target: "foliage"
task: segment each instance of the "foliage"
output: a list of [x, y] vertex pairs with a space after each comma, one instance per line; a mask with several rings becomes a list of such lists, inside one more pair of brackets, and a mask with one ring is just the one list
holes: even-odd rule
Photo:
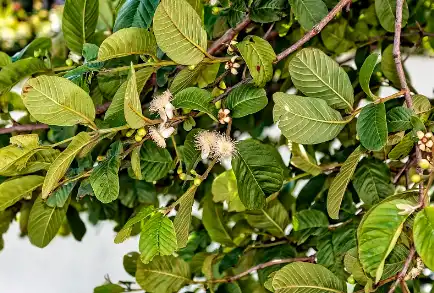
[[[137, 252], [127, 253], [122, 263], [133, 280], [108, 281], [93, 292], [119, 292], [140, 291], [166, 293], [202, 288], [208, 292], [348, 292], [394, 291], [398, 284], [415, 292], [430, 280], [421, 276], [424, 267], [434, 270], [434, 212], [430, 202], [434, 178], [431, 100], [417, 92], [402, 66], [401, 51], [410, 54], [432, 54], [434, 15], [424, 1], [364, 0], [257, 0], [210, 1], [192, 0], [129, 0], [123, 1], [67, 0], [64, 6], [60, 49], [47, 38], [38, 38], [13, 56], [0, 52], [0, 236], [5, 233], [13, 219], [19, 219], [21, 231], [35, 247], [45, 247], [58, 235], [70, 233], [80, 242], [87, 229], [80, 217], [87, 216], [92, 224], [107, 220], [116, 222], [115, 244], [137, 235]], [[10, 91], [28, 75], [20, 95]], [[397, 93], [385, 97], [381, 89], [387, 87]], [[19, 120], [13, 111], [23, 111]], [[8, 244], [0, 237], [0, 248]], [[258, 279], [249, 274], [258, 270]], [[71, 51], [67, 60], [63, 50]]]

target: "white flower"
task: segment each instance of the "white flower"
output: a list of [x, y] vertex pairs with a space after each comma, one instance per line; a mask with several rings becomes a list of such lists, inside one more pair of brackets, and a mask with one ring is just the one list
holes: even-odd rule
[[396, 204], [396, 209], [397, 207], [400, 211], [401, 210], [398, 214], [399, 215], [409, 215], [413, 213], [414, 211], [418, 209], [418, 206], [412, 206], [408, 204]]
[[235, 142], [228, 136], [223, 134], [219, 134], [215, 144], [212, 145], [212, 149], [213, 157], [219, 161], [223, 160], [223, 159], [232, 157], [235, 153], [236, 151]]
[[82, 56], [74, 53], [72, 52], [70, 52], [68, 57], [75, 63], [79, 63], [82, 58]]
[[238, 68], [240, 68], [240, 64], [235, 62], [238, 56], [233, 56], [230, 61], [226, 62], [225, 67], [226, 70], [230, 70], [233, 75], [237, 75], [238, 73], [237, 67]]
[[212, 147], [215, 143], [218, 138], [218, 134], [216, 132], [206, 131], [202, 131], [195, 135], [195, 144], [197, 149], [201, 151], [201, 159], [205, 159], [211, 156], [212, 154]]
[[168, 127], [167, 129], [164, 123], [163, 123], [157, 128], [153, 126], [149, 127], [148, 131], [149, 135], [154, 142], [160, 147], [162, 148], [166, 148], [166, 144], [165, 139], [171, 136], [175, 130], [173, 127]]
[[229, 123], [231, 119], [230, 115], [229, 117], [230, 111], [229, 109], [220, 109], [218, 113], [218, 118], [220, 123], [222, 124]]
[[155, 98], [151, 101], [149, 110], [152, 112], [156, 113], [158, 112], [162, 120], [165, 122], [169, 119], [172, 119], [175, 108], [174, 107], [171, 103], [172, 97], [172, 95], [168, 89], [167, 91], [166, 91], [162, 94], [158, 96], [154, 97]]
[[210, 0], [210, 2], [209, 2], [211, 6], [213, 6], [217, 4], [218, 2], [218, 0]]

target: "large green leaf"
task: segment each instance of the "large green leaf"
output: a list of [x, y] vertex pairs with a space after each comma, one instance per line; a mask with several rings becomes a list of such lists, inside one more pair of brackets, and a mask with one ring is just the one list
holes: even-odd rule
[[4, 67], [12, 63], [11, 57], [7, 54], [3, 52], [0, 52], [0, 70], [3, 66]]
[[369, 150], [377, 151], [382, 149], [386, 145], [387, 141], [388, 129], [387, 130], [386, 112], [384, 103], [377, 104], [373, 104], [366, 105], [362, 110], [358, 118], [356, 127], [359, 138], [362, 145]]
[[20, 51], [13, 55], [12, 60], [15, 62], [21, 59], [30, 57], [34, 57], [34, 51], [36, 51], [41, 50], [42, 52], [46, 50], [50, 51], [51, 50], [52, 42], [50, 38], [45, 37], [41, 37], [33, 40], [33, 41]]
[[382, 54], [381, 65], [381, 69], [383, 72], [385, 77], [394, 85], [399, 88], [400, 88], [400, 81], [396, 70], [396, 66], [393, 54], [393, 45], [391, 44], [384, 50]]
[[121, 29], [132, 27], [149, 28], [151, 25], [154, 14], [160, 0], [127, 0], [122, 6], [119, 11], [117, 15], [113, 30], [116, 32]]
[[177, 240], [178, 248], [184, 248], [187, 244], [190, 228], [192, 208], [194, 201], [194, 196], [198, 187], [194, 186], [187, 190], [184, 194], [179, 200], [179, 208], [175, 217], [174, 222], [174, 226], [176, 234]]
[[262, 229], [277, 237], [285, 237], [285, 228], [289, 225], [289, 220], [288, 211], [284, 207], [281, 202], [277, 200], [274, 200], [269, 203], [267, 207], [258, 211], [251, 211], [246, 213], [246, 219], [251, 226], [258, 229]]
[[171, 220], [163, 214], [157, 211], [149, 220], [147, 220], [143, 226], [142, 231], [140, 237], [139, 245], [139, 249], [141, 254], [141, 261], [146, 264], [152, 261], [153, 258], [158, 255], [161, 256], [170, 255], [177, 250], [178, 247], [176, 237], [174, 226]]
[[309, 97], [324, 99], [330, 107], [337, 109], [353, 110], [354, 97], [353, 88], [350, 80], [344, 69], [340, 67], [334, 60], [318, 49], [312, 48], [308, 48], [300, 51], [291, 61], [289, 65], [289, 70], [294, 86]]
[[226, 246], [230, 247], [234, 246], [233, 240], [230, 234], [229, 229], [226, 225], [226, 221], [223, 217], [223, 208], [221, 204], [214, 203], [211, 196], [207, 196], [204, 200], [203, 205], [203, 212], [202, 221], [204, 226], [212, 240]]
[[405, 221], [409, 215], [407, 214], [399, 214], [403, 211], [396, 206], [399, 205], [416, 205], [416, 200], [410, 197], [404, 198], [395, 197], [387, 199], [374, 207], [366, 213], [357, 231], [359, 258], [364, 270], [378, 281], [380, 280], [383, 274], [384, 266], [386, 259], [394, 247], [401, 233]]
[[344, 293], [346, 290], [344, 283], [330, 271], [321, 265], [306, 263], [296, 262], [288, 265], [279, 270], [273, 277], [272, 284], [275, 293], [321, 293], [325, 292]]
[[126, 28], [116, 32], [103, 41], [98, 52], [98, 60], [101, 61], [133, 55], [147, 55], [156, 56], [157, 46], [153, 33], [143, 28]]
[[117, 234], [114, 240], [115, 243], [118, 244], [124, 242], [130, 235], [132, 231], [134, 225], [148, 218], [154, 211], [154, 207], [152, 206], [146, 206], [139, 210], [134, 216], [130, 218], [122, 228]]
[[395, 160], [406, 157], [410, 152], [412, 150], [415, 143], [413, 140], [413, 134], [410, 132], [404, 136], [404, 138], [389, 152], [388, 156], [390, 159]]
[[293, 95], [282, 93], [275, 93], [273, 97], [275, 104], [273, 111], [274, 122], [279, 122], [278, 126], [285, 137], [294, 142], [302, 144], [316, 144], [330, 140], [336, 137], [344, 127], [347, 121], [343, 120], [341, 114], [335, 110], [329, 107], [325, 101], [318, 99]]
[[321, 31], [321, 38], [326, 48], [331, 51], [337, 54], [341, 54], [347, 52], [355, 46], [353, 42], [349, 40], [346, 34], [348, 30], [348, 25], [347, 21], [340, 20], [342, 21], [329, 24]]
[[434, 253], [433, 255], [434, 247], [434, 207], [427, 207], [418, 213], [414, 222], [413, 231], [413, 235], [416, 249], [418, 253], [427, 267], [432, 270], [434, 269]]
[[[395, 32], [396, 6], [396, 0], [375, 0], [375, 7], [376, 13], [382, 27], [386, 30], [390, 32]], [[405, 26], [409, 17], [409, 12], [407, 2], [404, 1], [403, 9], [402, 14], [402, 27], [406, 27]]]
[[68, 146], [56, 159], [52, 164], [48, 170], [42, 187], [42, 198], [45, 200], [57, 185], [59, 181], [66, 173], [70, 165], [76, 156], [85, 146], [89, 144], [92, 140], [91, 136], [86, 132], [81, 132], [77, 134]]
[[260, 37], [256, 36], [247, 36], [244, 40], [236, 45], [236, 46], [246, 63], [253, 78], [254, 82], [257, 86], [262, 87], [272, 78], [273, 74], [273, 62], [276, 58], [276, 55], [271, 45], [265, 40]]
[[259, 209], [264, 208], [266, 196], [278, 191], [282, 187], [283, 181], [283, 170], [276, 159], [273, 154], [267, 146], [256, 140], [252, 139], [248, 139], [237, 144], [238, 154], [232, 158], [232, 166], [237, 180], [238, 192], [241, 200], [247, 209]]
[[56, 207], [53, 208], [46, 205], [41, 197], [37, 197], [31, 210], [29, 218], [28, 234], [30, 242], [34, 245], [41, 248], [46, 247], [56, 235], [59, 229], [64, 221], [69, 204], [69, 200], [62, 208]]
[[23, 89], [23, 101], [26, 107], [32, 116], [40, 122], [52, 125], [65, 126], [72, 126], [80, 123], [90, 125], [94, 125], [95, 113], [95, 108], [91, 97], [82, 89], [69, 80], [59, 77], [42, 75], [35, 78], [29, 79]]
[[[118, 89], [115, 94], [110, 105], [104, 117], [104, 121], [108, 122], [112, 127], [122, 126], [127, 124], [124, 114], [124, 98], [125, 98], [128, 81], [125, 81]], [[145, 68], [135, 72], [137, 89], [137, 93], [141, 93], [144, 86], [147, 81], [154, 71], [154, 68]]]
[[321, 0], [289, 0], [294, 13], [300, 23], [305, 30], [310, 30], [318, 23], [328, 14], [328, 10], [326, 4]]
[[77, 54], [81, 55], [84, 43], [92, 43], [92, 41], [98, 20], [99, 12], [99, 0], [66, 0], [63, 11], [62, 28], [66, 44], [69, 49]]
[[156, 181], [166, 176], [169, 171], [173, 168], [173, 161], [170, 154], [167, 149], [158, 147], [153, 141], [148, 140], [143, 143], [141, 150], [141, 164], [142, 176], [147, 182], [151, 182]]
[[215, 80], [219, 69], [220, 65], [219, 63], [209, 64], [202, 63], [197, 65], [193, 70], [188, 67], [181, 70], [175, 77], [169, 87], [170, 91], [175, 95], [180, 91], [188, 87], [193, 86], [197, 84], [199, 88], [204, 88]]
[[126, 121], [131, 128], [136, 129], [140, 128], [146, 125], [143, 114], [139, 95], [135, 71], [132, 62], [130, 66], [130, 71], [125, 90], [124, 105], [124, 113]]
[[228, 211], [230, 212], [234, 211], [241, 212], [245, 210], [245, 207], [239, 198], [237, 184], [235, 175], [233, 170], [227, 170], [217, 176], [214, 180], [212, 184], [212, 188], [213, 200], [216, 202], [223, 202], [225, 201], [228, 205]]
[[93, 170], [90, 177], [89, 176], [90, 183], [97, 199], [104, 203], [108, 203], [113, 201], [117, 199], [119, 194], [119, 178], [118, 174], [121, 162], [122, 144], [120, 141], [116, 141], [116, 142], [112, 144], [110, 149], [107, 153], [106, 159], [98, 164]]
[[15, 85], [21, 80], [27, 76], [29, 76], [39, 72], [47, 71], [47, 67], [43, 61], [37, 58], [26, 58], [15, 62], [3, 67], [0, 72], [0, 96], [7, 92]]
[[360, 263], [358, 256], [358, 252], [356, 247], [355, 247], [351, 249], [345, 254], [344, 260], [344, 264], [345, 268], [349, 273], [353, 275], [354, 278], [359, 284], [364, 285], [368, 282], [368, 278], [363, 270], [362, 266]]
[[286, 0], [259, 0], [257, 1], [253, 1], [252, 5], [250, 9], [249, 14], [250, 18], [255, 22], [264, 23], [274, 22], [280, 20], [285, 14], [287, 2]]
[[52, 193], [48, 199], [46, 200], [46, 204], [51, 207], [58, 207], [60, 208], [64, 206], [76, 184], [77, 184], [77, 181], [73, 181], [66, 184], [64, 184], [58, 188], [54, 191]]
[[190, 109], [200, 111], [206, 113], [215, 120], [217, 115], [217, 110], [214, 105], [210, 103], [212, 100], [212, 96], [208, 91], [194, 87], [190, 87], [183, 90], [176, 94], [172, 102], [175, 108], [179, 108]]
[[203, 131], [205, 130], [197, 128], [192, 130], [191, 130], [186, 137], [184, 144], [183, 153], [181, 158], [184, 163], [188, 174], [191, 170], [195, 168], [196, 164], [200, 162], [201, 156], [201, 151], [196, 148], [195, 137], [199, 132]]
[[10, 206], [14, 204], [22, 198], [31, 195], [33, 191], [43, 184], [44, 177], [35, 175], [30, 175], [28, 176], [20, 177], [16, 178], [3, 182], [0, 186], [0, 212], [4, 210]]
[[298, 212], [294, 215], [293, 216], [293, 223], [294, 231], [298, 231], [313, 228], [321, 228], [321, 227], [325, 228], [329, 226], [329, 222], [327, 217], [322, 211], [311, 209], [313, 210], [303, 210]]
[[183, 259], [170, 256], [156, 256], [152, 262], [148, 264], [144, 264], [138, 260], [137, 264], [136, 279], [138, 284], [145, 290], [148, 292], [163, 292], [167, 293], [178, 292], [182, 287], [190, 282], [190, 269], [188, 264]]
[[203, 28], [201, 19], [192, 6], [188, 4], [185, 0], [162, 0], [158, 6], [154, 16], [154, 32], [158, 45], [171, 59], [180, 64], [187, 65], [194, 65], [200, 63], [205, 56], [207, 47], [207, 35], [205, 29]]
[[302, 146], [298, 144], [293, 142], [291, 145], [292, 146], [291, 151], [291, 164], [297, 168], [315, 176], [319, 175], [323, 172], [322, 168], [318, 165], [315, 158], [313, 157], [307, 152], [305, 150]]
[[359, 146], [355, 149], [343, 164], [339, 173], [335, 178], [332, 183], [329, 190], [327, 200], [327, 210], [330, 217], [334, 219], [339, 219], [339, 212], [342, 201], [348, 185], [353, 175], [361, 156], [364, 152], [363, 148]]
[[403, 131], [408, 130], [412, 128], [412, 125], [410, 119], [413, 114], [414, 116], [414, 111], [405, 107], [396, 107], [387, 112], [387, 123], [388, 131], [391, 132]]
[[376, 53], [372, 53], [364, 62], [360, 70], [359, 77], [359, 83], [363, 90], [368, 96], [369, 97], [374, 100], [378, 98], [377, 96], [373, 94], [370, 88], [370, 80], [379, 59], [379, 55]]
[[232, 90], [226, 99], [226, 106], [231, 112], [231, 118], [240, 118], [248, 115], [253, 114], [265, 108], [268, 102], [265, 89], [261, 88], [257, 88], [249, 84], [245, 84], [247, 85], [242, 85]]
[[363, 160], [360, 167], [355, 172], [353, 181], [353, 185], [357, 192], [361, 200], [368, 206], [370, 206], [377, 203], [388, 196], [392, 195], [394, 192], [394, 188], [391, 183], [389, 167], [384, 163], [379, 161], [367, 160]]

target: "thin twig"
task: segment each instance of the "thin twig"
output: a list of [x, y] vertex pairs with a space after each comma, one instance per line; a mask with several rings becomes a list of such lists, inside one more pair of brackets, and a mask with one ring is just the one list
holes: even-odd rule
[[320, 33], [323, 28], [345, 7], [351, 4], [352, 0], [342, 0], [327, 14], [328, 15], [324, 18], [307, 33], [303, 37], [290, 47], [279, 54], [278, 53], [276, 60], [273, 62], [276, 63], [280, 61], [301, 47], [307, 42], [315, 36]]
[[263, 39], [267, 40], [271, 33], [274, 27], [274, 23], [272, 23], [265, 34], [264, 33]]
[[[378, 288], [386, 284], [396, 280], [398, 276], [399, 275], [395, 275], [393, 276], [381, 281], [377, 284], [376, 285], [373, 289], [375, 290], [369, 292], [373, 292]], [[362, 290], [359, 290], [353, 293], [364, 293], [367, 291], [364, 289], [360, 289]]]
[[404, 172], [411, 166], [415, 163], [415, 159], [413, 159], [409, 158], [402, 168], [400, 170], [393, 179], [393, 184], [397, 184], [397, 183]]
[[[405, 277], [415, 254], [415, 250], [414, 246], [411, 246], [409, 252], [409, 253], [405, 262], [403, 268], [399, 274], [397, 276], [395, 283], [393, 284], [392, 285], [389, 290], [388, 293], [393, 293], [398, 285]], [[400, 0], [398, 0], [399, 3]]]
[[247, 16], [234, 28], [229, 29], [226, 33], [212, 44], [208, 50], [208, 54], [213, 55], [219, 53], [222, 48], [234, 38], [237, 34], [243, 30], [249, 25], [251, 21], [249, 17]]
[[211, 101], [211, 103], [215, 103], [220, 100], [226, 97], [231, 91], [240, 86], [244, 84], [248, 83], [253, 79], [251, 78], [247, 78], [242, 80], [233, 86], [226, 89], [226, 91], [222, 94], [218, 96]]

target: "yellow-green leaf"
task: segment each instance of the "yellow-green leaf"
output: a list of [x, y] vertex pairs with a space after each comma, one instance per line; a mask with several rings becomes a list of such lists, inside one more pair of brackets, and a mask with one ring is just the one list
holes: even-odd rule
[[14, 204], [18, 201], [25, 196], [29, 195], [43, 183], [44, 177], [36, 175], [31, 175], [27, 176], [21, 177], [11, 179], [0, 184], [0, 211], [4, 210], [8, 207]]
[[130, 72], [128, 80], [126, 86], [124, 102], [124, 112], [125, 118], [128, 124], [132, 128], [137, 129], [142, 127], [146, 124], [143, 116], [141, 106], [139, 94], [137, 88], [137, 84], [135, 71], [132, 63], [131, 62]]
[[189, 234], [191, 218], [192, 207], [194, 202], [194, 197], [197, 187], [193, 185], [190, 189], [186, 191], [184, 195], [179, 199], [179, 208], [175, 217], [174, 222], [174, 226], [176, 233], [178, 248], [182, 248], [186, 246]]

